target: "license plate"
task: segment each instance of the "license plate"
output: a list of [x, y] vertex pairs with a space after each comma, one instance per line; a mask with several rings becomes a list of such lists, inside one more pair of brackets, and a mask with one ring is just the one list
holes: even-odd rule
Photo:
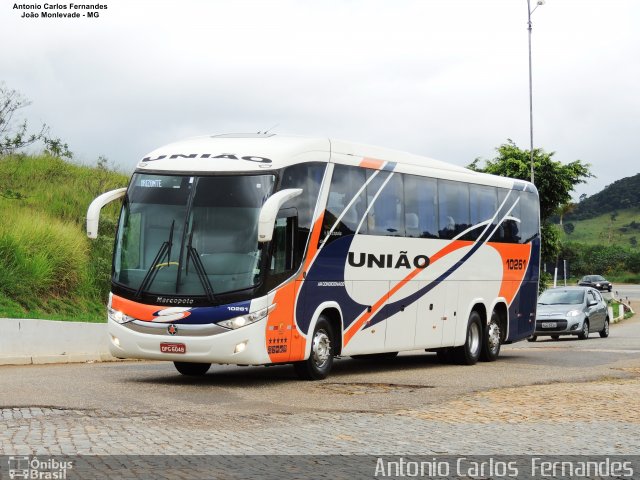
[[160, 349], [161, 353], [167, 353], [182, 354], [186, 353], [186, 345], [181, 343], [160, 343]]
[[555, 328], [557, 327], [557, 323], [555, 322], [542, 322], [541, 326], [543, 327], [541, 328]]

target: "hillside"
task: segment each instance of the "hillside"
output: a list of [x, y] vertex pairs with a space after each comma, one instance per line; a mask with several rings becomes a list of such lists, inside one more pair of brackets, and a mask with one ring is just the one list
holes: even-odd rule
[[105, 304], [108, 292], [113, 235], [119, 206], [113, 205], [104, 208], [101, 223], [101, 237], [96, 241], [90, 241], [85, 234], [85, 217], [87, 208], [92, 199], [101, 193], [127, 184], [128, 176], [103, 168], [76, 165], [48, 155], [13, 155], [0, 158], [0, 317], [66, 319], [93, 321], [105, 321]]
[[637, 249], [640, 242], [640, 207], [625, 209], [621, 209], [614, 212], [610, 211], [587, 219], [578, 220], [565, 216], [561, 236], [561, 240], [592, 245], [610, 245]]
[[633, 176], [620, 179], [609, 185], [598, 193], [579, 202], [573, 211], [565, 216], [566, 221], [577, 220], [582, 220], [595, 217], [599, 215], [606, 214], [621, 210], [633, 208], [640, 208], [640, 173]]

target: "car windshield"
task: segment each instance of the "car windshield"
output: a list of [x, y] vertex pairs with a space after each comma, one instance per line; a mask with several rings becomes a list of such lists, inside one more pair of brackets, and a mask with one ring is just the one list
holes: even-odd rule
[[538, 304], [543, 305], [583, 304], [584, 298], [584, 291], [580, 290], [547, 290], [541, 294], [538, 300]]
[[210, 295], [250, 288], [259, 283], [261, 276], [261, 252], [257, 239], [258, 216], [262, 205], [273, 189], [275, 179], [272, 175], [217, 176], [205, 177], [134, 174], [122, 209], [116, 242], [114, 264], [114, 282], [141, 293], [195, 295]]
[[602, 276], [596, 275], [591, 275], [593, 276], [588, 276], [587, 279], [589, 281], [596, 282], [601, 281], [605, 281], [605, 280]]

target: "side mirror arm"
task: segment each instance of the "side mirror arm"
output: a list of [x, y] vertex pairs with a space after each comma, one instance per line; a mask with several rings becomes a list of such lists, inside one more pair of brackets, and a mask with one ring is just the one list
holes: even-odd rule
[[92, 239], [96, 239], [98, 235], [98, 229], [100, 213], [101, 209], [107, 204], [115, 200], [124, 196], [127, 190], [126, 187], [110, 191], [102, 194], [93, 200], [87, 211], [87, 236]]
[[259, 215], [258, 226], [258, 242], [262, 243], [272, 241], [274, 227], [277, 214], [283, 204], [289, 200], [301, 194], [304, 191], [301, 189], [287, 189], [278, 192], [269, 197], [263, 205]]

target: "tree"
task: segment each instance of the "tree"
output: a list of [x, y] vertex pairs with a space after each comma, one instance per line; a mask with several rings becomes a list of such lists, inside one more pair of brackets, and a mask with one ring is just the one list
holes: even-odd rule
[[559, 206], [556, 212], [559, 216], [559, 225], [562, 226], [563, 224], [563, 220], [564, 216], [570, 213], [575, 209], [576, 205], [576, 204], [572, 202], [568, 202]]
[[563, 227], [564, 230], [567, 235], [571, 235], [573, 233], [575, 229], [575, 225], [571, 222], [568, 222], [564, 224]]
[[[594, 176], [590, 170], [590, 165], [577, 160], [564, 164], [551, 158], [556, 152], [546, 152], [542, 149], [533, 149], [535, 176], [535, 185], [539, 192], [542, 239], [542, 259], [548, 261], [552, 261], [559, 250], [559, 240], [558, 233], [554, 226], [550, 224], [549, 219], [561, 206], [571, 202], [571, 193], [578, 184], [585, 183], [587, 179]], [[476, 158], [468, 167], [472, 170], [529, 181], [531, 172], [530, 159], [530, 151], [521, 149], [509, 138], [507, 142], [497, 147], [497, 157], [485, 161], [485, 167], [479, 167], [480, 158]]]
[[54, 138], [49, 135], [50, 128], [44, 123], [36, 132], [29, 132], [28, 120], [18, 120], [18, 112], [31, 104], [21, 93], [16, 90], [8, 88], [4, 83], [0, 83], [0, 156], [14, 153], [19, 150], [42, 141], [47, 152], [55, 156], [61, 157], [72, 158], [72, 153], [69, 149], [67, 144], [58, 138]]

